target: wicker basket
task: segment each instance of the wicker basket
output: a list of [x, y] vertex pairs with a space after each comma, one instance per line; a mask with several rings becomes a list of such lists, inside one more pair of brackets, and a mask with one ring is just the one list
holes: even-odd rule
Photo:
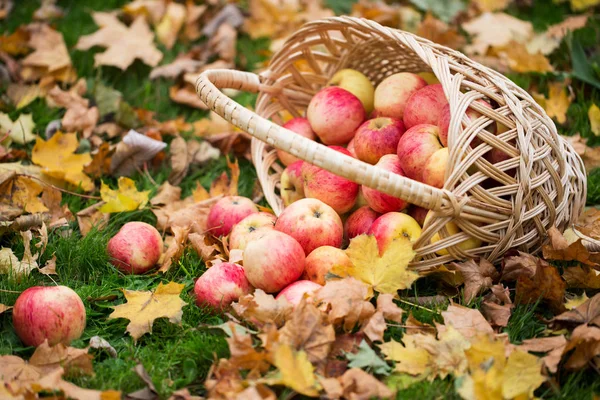
[[[277, 215], [283, 210], [278, 187], [281, 170], [274, 148], [279, 148], [336, 174], [434, 211], [434, 215], [424, 227], [422, 235], [414, 245], [417, 255], [411, 265], [415, 270], [426, 272], [441, 264], [479, 255], [493, 262], [513, 247], [532, 254], [539, 250], [546, 236], [546, 229], [553, 225], [563, 229], [581, 212], [586, 200], [586, 177], [581, 159], [556, 130], [554, 123], [528, 93], [500, 74], [469, 59], [461, 53], [399, 30], [384, 27], [370, 20], [347, 17], [334, 17], [308, 23], [287, 40], [281, 51], [274, 55], [267, 70], [259, 75], [231, 70], [208, 70], [198, 78], [196, 89], [201, 99], [214, 111], [253, 136], [252, 157], [266, 198]], [[433, 72], [441, 83], [450, 105], [449, 158], [444, 188], [438, 189], [389, 172], [337, 152], [279, 126], [283, 113], [301, 117], [312, 96], [341, 68], [352, 68], [363, 72], [376, 85], [387, 76], [399, 72]], [[254, 113], [219, 92], [219, 88], [232, 88], [259, 93]], [[512, 157], [493, 165], [482, 156], [496, 147]], [[456, 245], [470, 237], [479, 238], [483, 244], [465, 252]], [[498, 135], [491, 134], [485, 128], [496, 121], [510, 129]], [[463, 117], [469, 106], [483, 115], [469, 123]], [[461, 233], [450, 235], [445, 226], [450, 220], [459, 226]], [[487, 108], [474, 101], [485, 97], [498, 106], [494, 109]], [[482, 183], [491, 177], [500, 183], [493, 187]], [[473, 149], [470, 144], [477, 136], [482, 143]], [[441, 239], [431, 245], [431, 239], [438, 231]], [[435, 252], [445, 248], [448, 254], [441, 256]]]

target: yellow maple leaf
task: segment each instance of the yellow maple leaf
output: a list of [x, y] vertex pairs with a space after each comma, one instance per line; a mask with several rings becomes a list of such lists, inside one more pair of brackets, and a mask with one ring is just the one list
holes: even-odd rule
[[314, 372], [314, 367], [308, 359], [306, 351], [299, 351], [295, 352], [289, 344], [282, 344], [277, 347], [274, 356], [274, 363], [281, 373], [281, 377], [278, 383], [286, 386], [306, 396], [317, 397], [319, 393], [317, 381]]
[[387, 360], [392, 360], [396, 362], [395, 367], [396, 371], [416, 375], [426, 374], [431, 366], [431, 354], [426, 350], [419, 347], [415, 339], [415, 335], [411, 335], [405, 334], [402, 339], [404, 346], [400, 343], [393, 340], [382, 344], [380, 348]]
[[541, 73], [550, 72], [554, 70], [548, 59], [539, 51], [533, 54], [529, 53], [526, 46], [522, 43], [513, 40], [503, 47], [494, 47], [494, 51], [497, 55], [506, 60], [509, 66], [513, 71], [521, 73], [533, 72], [537, 72]]
[[36, 213], [49, 211], [48, 209], [39, 197], [43, 190], [43, 186], [31, 178], [24, 176], [17, 176], [17, 177], [0, 185], [0, 205], [8, 205], [22, 209], [29, 213]]
[[558, 123], [563, 124], [566, 122], [566, 114], [573, 98], [567, 92], [566, 86], [561, 82], [554, 82], [549, 84], [548, 97], [546, 97], [540, 94], [534, 93], [533, 96], [537, 103], [545, 110], [549, 117], [555, 118]]
[[61, 132], [56, 132], [52, 138], [46, 141], [39, 137], [37, 137], [36, 143], [33, 149], [31, 158], [34, 163], [43, 167], [42, 172], [47, 175], [60, 179], [75, 185], [81, 185], [82, 189], [86, 191], [91, 191], [94, 187], [93, 181], [88, 176], [83, 173], [83, 169], [86, 164], [90, 163], [92, 159], [89, 153], [78, 154], [74, 154], [79, 145], [76, 134], [64, 134]]
[[160, 283], [154, 292], [148, 291], [137, 291], [123, 290], [127, 303], [116, 306], [109, 319], [123, 318], [131, 320], [126, 329], [135, 340], [147, 333], [151, 333], [153, 323], [155, 319], [164, 317], [169, 319], [171, 323], [181, 323], [182, 313], [182, 307], [188, 304], [180, 298], [180, 294], [185, 285], [172, 282], [166, 284]]
[[600, 0], [572, 0], [570, 1], [571, 5], [571, 8], [575, 11], [580, 11], [597, 5], [600, 4]]
[[591, 129], [595, 136], [600, 136], [600, 109], [597, 105], [593, 104], [592, 104], [588, 110], [588, 116], [590, 123]]
[[112, 213], [130, 211], [143, 208], [148, 202], [149, 195], [150, 191], [138, 191], [133, 180], [126, 177], [120, 177], [118, 181], [118, 190], [112, 190], [109, 186], [102, 182], [100, 193], [103, 201], [107, 202], [98, 210], [103, 213]]
[[505, 9], [513, 0], [474, 0], [473, 3], [475, 3], [482, 12], [487, 12], [500, 11]]
[[33, 141], [37, 136], [31, 132], [36, 125], [35, 124], [32, 118], [32, 114], [21, 114], [16, 121], [12, 121], [8, 115], [4, 113], [0, 113], [0, 138], [3, 137], [7, 133], [11, 140], [19, 144], [24, 144]]
[[377, 242], [374, 236], [366, 235], [359, 235], [352, 239], [346, 253], [354, 265], [350, 268], [344, 267], [344, 271], [340, 271], [335, 266], [331, 271], [334, 275], [343, 276], [351, 276], [372, 286], [375, 291], [382, 293], [395, 293], [399, 290], [408, 288], [419, 276], [416, 272], [407, 270], [408, 263], [413, 259], [415, 254], [409, 239], [397, 239], [388, 246], [380, 257]]
[[473, 339], [470, 349], [465, 351], [470, 369], [473, 370], [480, 368], [485, 369], [487, 364], [488, 365], [492, 363], [497, 367], [504, 368], [506, 363], [505, 350], [505, 346], [503, 342], [493, 339], [493, 337], [487, 334], [482, 334]]
[[542, 360], [534, 355], [519, 350], [515, 350], [509, 355], [504, 372], [502, 390], [503, 396], [508, 399], [516, 398], [520, 396], [527, 396], [532, 399], [534, 391], [547, 379], [541, 373]]

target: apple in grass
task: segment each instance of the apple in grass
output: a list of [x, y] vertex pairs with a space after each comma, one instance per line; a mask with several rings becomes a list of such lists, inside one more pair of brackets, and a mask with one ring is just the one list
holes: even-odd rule
[[374, 93], [375, 89], [373, 85], [367, 77], [359, 71], [351, 69], [343, 69], [336, 72], [328, 82], [327, 86], [337, 86], [346, 90], [355, 95], [361, 102], [367, 114], [373, 110], [374, 100]]
[[445, 181], [445, 175], [448, 162], [449, 152], [448, 148], [444, 147], [433, 153], [429, 158], [423, 168], [422, 175], [423, 179], [422, 182], [428, 185], [438, 188], [443, 188]]
[[384, 155], [396, 153], [399, 140], [405, 132], [404, 124], [401, 120], [385, 117], [381, 117], [365, 121], [358, 129], [353, 140], [355, 154], [357, 158], [371, 164], [376, 164]]
[[[451, 115], [450, 109], [450, 105], [446, 104], [441, 111], [439, 117], [437, 125], [438, 125], [440, 142], [446, 147], [448, 146], [448, 133]], [[469, 107], [466, 112], [467, 117], [471, 120], [474, 120], [478, 118], [482, 115], [477, 111]], [[490, 133], [495, 134], [496, 132], [496, 124], [491, 122], [486, 128]], [[492, 107], [489, 102], [482, 99], [479, 99], [475, 101], [491, 109]], [[471, 147], [475, 147], [482, 142], [478, 137], [471, 143]]]
[[229, 242], [229, 250], [238, 249], [244, 250], [248, 242], [255, 236], [256, 232], [265, 229], [273, 229], [276, 220], [276, 216], [272, 214], [264, 212], [257, 212], [249, 215], [235, 225], [230, 233]]
[[304, 190], [304, 182], [302, 176], [302, 167], [305, 161], [299, 160], [287, 166], [282, 173], [280, 180], [280, 192], [283, 203], [286, 207], [298, 200], [305, 197]]
[[442, 110], [448, 103], [441, 84], [435, 84], [426, 86], [412, 94], [406, 103], [403, 119], [405, 125], [407, 129], [420, 124], [426, 124], [437, 125]]
[[316, 247], [327, 246], [341, 247], [343, 236], [343, 225], [341, 219], [335, 210], [320, 200], [311, 198], [306, 198], [297, 201], [285, 209], [278, 218], [275, 225], [275, 229], [289, 235], [299, 242], [306, 255], [310, 254]]
[[[455, 245], [460, 249], [464, 251], [472, 249], [479, 247], [482, 243], [480, 239], [470, 237]], [[445, 227], [449, 235], [447, 237], [458, 234], [458, 233], [462, 232], [458, 225], [451, 221], [446, 224]], [[441, 237], [439, 233], [435, 233], [430, 240], [431, 244], [435, 243], [441, 240]], [[446, 248], [436, 251], [436, 255], [437, 254], [442, 256], [450, 254]], [[434, 214], [431, 210], [427, 215], [424, 224], [427, 224]]]
[[249, 215], [258, 212], [258, 209], [251, 199], [239, 196], [226, 196], [219, 200], [210, 208], [207, 220], [207, 230], [216, 237], [228, 235], [232, 231], [233, 226]]
[[37, 286], [28, 288], [19, 295], [13, 309], [13, 324], [16, 332], [22, 342], [28, 346], [40, 346], [46, 339], [51, 347], [59, 343], [67, 345], [81, 337], [86, 325], [86, 313], [84, 305], [80, 297], [71, 289], [65, 286], [51, 286], [45, 287]]
[[330, 86], [322, 89], [311, 99], [307, 109], [307, 117], [313, 130], [323, 143], [329, 145], [342, 145], [348, 143], [353, 137], [356, 130], [365, 119], [365, 110], [361, 102], [355, 95], [344, 89], [334, 86]]
[[374, 95], [374, 115], [381, 117], [389, 117], [402, 120], [406, 104], [410, 96], [421, 88], [427, 86], [427, 82], [422, 78], [415, 74], [407, 72], [400, 72], [386, 78], [376, 87]]
[[142, 274], [152, 269], [160, 259], [163, 249], [163, 241], [161, 236], [157, 229], [151, 225], [143, 222], [129, 222], [124, 225], [117, 234], [110, 239], [107, 245], [107, 252], [111, 263], [124, 273], [133, 274]]
[[215, 264], [201, 275], [196, 282], [194, 287], [194, 291], [196, 298], [196, 302], [199, 307], [206, 307], [214, 311], [221, 311], [244, 295], [250, 293], [253, 289], [246, 277], [243, 267], [235, 263], [225, 262], [219, 264]]
[[421, 227], [416, 220], [407, 214], [396, 212], [389, 212], [376, 219], [369, 230], [368, 234], [374, 235], [377, 241], [380, 254], [382, 254], [385, 250], [394, 240], [401, 239], [407, 239], [413, 244], [420, 236], [422, 231]]
[[[399, 211], [407, 207], [409, 203], [404, 200], [376, 190], [363, 185], [361, 189], [366, 201], [370, 208], [379, 213], [385, 213], [395, 211]], [[382, 157], [376, 165], [378, 167], [404, 177], [398, 156], [394, 154], [390, 154]]]
[[423, 124], [414, 126], [406, 131], [398, 143], [397, 153], [400, 166], [406, 177], [421, 182], [423, 181], [423, 168], [429, 158], [438, 150], [442, 148], [438, 138], [439, 130], [437, 125]]
[[[307, 118], [299, 117], [292, 119], [284, 124], [283, 127], [311, 140], [315, 140], [316, 136]], [[299, 160], [298, 158], [282, 150], [277, 149], [277, 155], [281, 162], [286, 166], [287, 166]]]
[[311, 293], [323, 287], [321, 285], [316, 283], [308, 280], [300, 280], [291, 284], [286, 287], [276, 296], [276, 300], [281, 298], [285, 298], [288, 302], [294, 306], [297, 306], [301, 301], [305, 294]]
[[[305, 197], [318, 199], [333, 208], [337, 213], [342, 214], [352, 209], [356, 201], [359, 190], [359, 185], [351, 180], [341, 177], [317, 166], [305, 162], [302, 167], [302, 176], [304, 184], [304, 193]], [[350, 152], [345, 148], [338, 146], [329, 146], [329, 147], [346, 155], [351, 156]]]
[[345, 252], [339, 248], [331, 246], [322, 246], [315, 249], [306, 257], [304, 278], [321, 285], [325, 285], [326, 281], [326, 277], [330, 270], [335, 266], [347, 269], [352, 267], [352, 262]]
[[346, 220], [344, 226], [345, 236], [350, 239], [361, 234], [366, 234], [369, 230], [374, 221], [378, 218], [381, 214], [375, 211], [368, 206], [363, 206], [352, 213]]
[[243, 264], [246, 277], [251, 285], [268, 293], [276, 293], [299, 279], [304, 271], [305, 263], [305, 252], [296, 239], [282, 232], [275, 230], [264, 230], [256, 238], [248, 243], [243, 255]]

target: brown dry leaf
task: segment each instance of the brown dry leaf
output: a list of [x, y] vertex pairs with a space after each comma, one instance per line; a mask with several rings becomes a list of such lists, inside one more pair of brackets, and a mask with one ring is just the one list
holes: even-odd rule
[[154, 400], [158, 399], [158, 393], [154, 385], [150, 376], [142, 364], [138, 364], [132, 369], [146, 385], [146, 386], [141, 389], [131, 393], [127, 394], [127, 399], [144, 400]]
[[509, 251], [505, 257], [502, 264], [502, 274], [500, 280], [505, 282], [508, 281], [516, 281], [521, 276], [533, 277], [537, 270], [538, 266], [542, 261], [542, 260], [530, 254], [516, 251]]
[[201, 25], [200, 21], [204, 14], [207, 9], [207, 5], [203, 4], [201, 5], [197, 5], [193, 2], [188, 1], [186, 4], [186, 18], [185, 25], [183, 31], [183, 36], [190, 41], [194, 41], [198, 39], [202, 36], [202, 32]]
[[590, 253], [583, 244], [581, 238], [571, 243], [553, 226], [547, 232], [551, 243], [543, 246], [543, 254], [544, 258], [551, 260], [574, 261], [578, 261], [590, 266], [597, 266], [600, 260], [600, 256], [597, 254]]
[[394, 296], [390, 294], [380, 294], [377, 299], [377, 311], [381, 312], [386, 320], [390, 320], [398, 323], [402, 323], [403, 309], [397, 306], [393, 301]]
[[[37, 213], [49, 211], [40, 197], [44, 188], [38, 181], [25, 176], [18, 176], [13, 173], [11, 178], [6, 180], [0, 184], [0, 207], [3, 217], [12, 219], [21, 214], [23, 210], [28, 213]], [[18, 215], [7, 212], [11, 208], [15, 208], [19, 211]]]
[[530, 22], [521, 20], [504, 13], [485, 13], [461, 25], [466, 32], [475, 37], [472, 43], [465, 48], [467, 54], [478, 54], [485, 55], [489, 47], [499, 47], [507, 45], [510, 41], [523, 42], [532, 37], [533, 31], [533, 26]]
[[560, 312], [564, 309], [563, 300], [566, 287], [566, 283], [561, 277], [556, 267], [549, 265], [546, 261], [541, 261], [538, 266], [533, 278], [525, 275], [520, 275], [517, 281], [515, 297], [517, 304], [524, 304], [535, 303], [541, 299], [545, 301], [554, 312]]
[[436, 43], [458, 50], [466, 43], [465, 37], [460, 34], [455, 28], [450, 26], [444, 22], [434, 17], [431, 13], [427, 13], [426, 17], [420, 25], [417, 31], [417, 35], [430, 40]]
[[473, 2], [481, 12], [486, 12], [501, 11], [508, 7], [514, 0], [474, 0]]
[[127, 176], [132, 174], [153, 158], [162, 150], [167, 146], [164, 142], [146, 136], [139, 133], [134, 130], [130, 130], [117, 145], [116, 149], [111, 160], [111, 173], [117, 176]]
[[12, 306], [7, 306], [3, 304], [0, 303], [0, 314], [1, 314], [13, 308]]
[[554, 325], [564, 326], [567, 325], [577, 325], [584, 324], [600, 326], [600, 292], [573, 310], [567, 311], [555, 317], [551, 320]]
[[186, 140], [179, 136], [178, 136], [170, 143], [170, 159], [171, 171], [169, 175], [168, 180], [171, 184], [176, 185], [180, 183], [187, 174], [190, 162], [188, 158], [188, 148]]
[[540, 94], [534, 93], [533, 96], [537, 103], [544, 108], [549, 117], [555, 118], [558, 123], [563, 124], [566, 122], [566, 113], [573, 99], [573, 96], [569, 94], [566, 85], [562, 82], [552, 82], [548, 84], [548, 98]]
[[559, 47], [564, 37], [570, 32], [572, 32], [585, 26], [589, 17], [588, 15], [576, 15], [574, 16], [570, 16], [559, 23], [551, 26], [545, 32], [537, 34], [526, 44], [529, 52], [534, 53], [538, 51], [545, 55], [549, 55], [550, 54]]
[[384, 333], [387, 328], [387, 324], [384, 320], [390, 320], [398, 323], [402, 323], [402, 318], [403, 310], [396, 305], [393, 301], [393, 294], [380, 294], [377, 299], [377, 307], [376, 311], [369, 319], [362, 323], [361, 332], [373, 342], [376, 341], [383, 341], [383, 337]]
[[75, 87], [68, 91], [63, 91], [57, 85], [47, 93], [47, 100], [50, 105], [60, 107], [66, 108], [67, 110], [61, 121], [61, 125], [62, 129], [72, 132], [73, 131], [83, 132], [85, 139], [91, 135], [98, 122], [100, 117], [97, 106], [89, 107], [89, 100], [82, 97], [86, 90], [85, 80], [81, 79]]
[[214, 147], [207, 141], [203, 141], [199, 142], [194, 140], [187, 142], [187, 148], [188, 152], [187, 156], [191, 165], [202, 165], [206, 164], [209, 160], [215, 160], [219, 158], [221, 154], [220, 150], [218, 148]]
[[370, 318], [363, 323], [360, 332], [364, 334], [371, 342], [380, 341], [384, 341], [384, 333], [387, 327], [383, 313], [377, 310]]
[[181, 84], [170, 87], [169, 92], [169, 98], [173, 101], [177, 103], [186, 105], [195, 108], [203, 110], [209, 109], [208, 108], [205, 103], [201, 100], [193, 87], [187, 84]]
[[351, 277], [339, 280], [327, 281], [325, 286], [314, 293], [315, 304], [323, 304], [327, 312], [329, 322], [337, 326], [342, 326], [347, 331], [352, 330], [357, 324], [367, 320], [375, 313], [375, 308], [368, 300], [372, 297], [368, 285]]
[[568, 136], [564, 137], [567, 142], [572, 146], [575, 151], [582, 159], [584, 163], [587, 172], [591, 171], [591, 170], [600, 166], [600, 146], [596, 147], [591, 147], [587, 146], [587, 139], [581, 137], [579, 133], [572, 136]]
[[590, 362], [600, 356], [600, 328], [594, 326], [584, 325], [580, 325], [573, 331], [569, 340], [564, 349], [564, 354], [566, 354], [572, 350], [574, 350], [565, 363], [564, 367], [568, 369], [581, 369], [588, 366]]
[[100, 146], [92, 155], [92, 161], [84, 167], [84, 172], [88, 175], [94, 178], [98, 178], [102, 176], [110, 174], [111, 157], [112, 151], [108, 142], [103, 142]]
[[36, 348], [36, 349], [29, 360], [29, 364], [34, 365], [39, 368], [44, 375], [51, 371], [61, 367], [65, 369], [65, 374], [69, 376], [86, 375], [93, 375], [92, 355], [88, 354], [88, 349], [79, 349], [59, 344], [50, 347], [47, 340]]
[[567, 342], [563, 334], [559, 336], [538, 338], [524, 339], [522, 344], [517, 346], [520, 350], [537, 353], [547, 353], [547, 355], [542, 358], [542, 360], [550, 373], [556, 373], [559, 364]]
[[46, 95], [46, 90], [42, 90], [39, 85], [31, 85], [16, 83], [12, 83], [8, 85], [6, 93], [17, 110], [26, 107], [39, 97]]
[[149, 202], [154, 206], [163, 205], [178, 201], [180, 200], [181, 193], [182, 189], [180, 187], [171, 185], [167, 180], [159, 188], [156, 194]]
[[183, 25], [186, 18], [186, 7], [181, 4], [170, 2], [167, 6], [164, 14], [160, 22], [155, 29], [158, 41], [166, 46], [166, 48], [170, 50], [176, 42], [177, 36]]
[[114, 307], [114, 310], [109, 317], [109, 319], [123, 318], [131, 320], [127, 327], [127, 332], [136, 340], [146, 333], [151, 333], [153, 323], [156, 318], [169, 318], [170, 322], [180, 324], [183, 312], [181, 308], [187, 304], [180, 297], [181, 292], [186, 285], [170, 282], [165, 285], [161, 282], [154, 291], [138, 291], [122, 290], [128, 302]]
[[541, 73], [552, 72], [554, 70], [549, 60], [539, 51], [532, 54], [528, 51], [527, 47], [522, 43], [513, 40], [503, 46], [497, 46], [493, 47], [493, 53], [506, 60], [510, 68], [514, 71], [520, 73], [536, 72]]
[[343, 392], [343, 397], [347, 399], [366, 400], [374, 398], [391, 398], [396, 394], [383, 383], [373, 376], [362, 370], [357, 368], [352, 368], [348, 370], [340, 377], [338, 379], [341, 384]]
[[444, 333], [447, 329], [448, 326], [452, 326], [466, 338], [469, 339], [481, 334], [493, 334], [494, 332], [490, 325], [483, 316], [479, 310], [469, 308], [458, 305], [452, 304], [442, 314], [444, 321], [444, 325], [438, 325], [437, 327], [440, 334]]
[[53, 255], [51, 259], [48, 259], [44, 266], [45, 267], [39, 268], [39, 272], [45, 275], [57, 275], [56, 268], [56, 255]]
[[184, 249], [186, 244], [188, 240], [188, 236], [190, 229], [183, 227], [172, 227], [174, 235], [173, 239], [167, 249], [163, 256], [162, 260], [162, 264], [159, 271], [164, 273], [168, 271], [174, 263], [176, 263], [183, 254]]
[[137, 17], [129, 27], [120, 22], [115, 15], [102, 12], [93, 12], [92, 16], [95, 22], [100, 28], [97, 32], [80, 37], [75, 47], [79, 50], [87, 50], [94, 46], [106, 47], [107, 51], [94, 55], [95, 66], [106, 65], [114, 66], [123, 70], [128, 68], [136, 58], [153, 67], [157, 65], [164, 55], [153, 44], [154, 36], [143, 17]]
[[141, 16], [147, 18], [151, 24], [155, 25], [159, 23], [166, 10], [166, 1], [146, 0], [135, 0], [127, 4], [123, 8], [123, 12], [127, 15], [133, 17], [133, 18]]
[[[215, 238], [213, 235], [207, 234], [200, 234], [194, 232], [189, 235], [188, 239], [193, 248], [202, 259], [208, 268], [209, 268], [218, 263], [227, 261], [229, 257], [227, 247], [219, 238]], [[230, 258], [229, 262], [238, 262], [242, 260], [232, 261]]]
[[589, 208], [580, 216], [578, 221], [576, 222], [575, 227], [578, 231], [589, 237], [600, 240], [600, 210], [593, 208]]
[[585, 266], [571, 267], [565, 268], [562, 276], [565, 281], [570, 288], [599, 289], [600, 289], [600, 271], [597, 271], [589, 267], [584, 265]]
[[266, 293], [260, 289], [256, 289], [254, 293], [243, 296], [236, 302], [232, 303], [232, 308], [239, 317], [259, 327], [268, 324], [274, 324], [278, 326], [283, 326], [285, 322], [292, 316], [293, 306], [284, 298], [276, 299], [271, 295]]
[[180, 201], [170, 203], [161, 208], [151, 210], [157, 218], [157, 222], [156, 226], [159, 231], [164, 231], [171, 230], [177, 226], [190, 228], [190, 231], [203, 234], [206, 229], [206, 221], [210, 207], [221, 197], [215, 197], [196, 202], [194, 198], [191, 196]]
[[76, 217], [81, 235], [84, 237], [89, 233], [91, 229], [95, 227], [98, 230], [102, 230], [107, 224], [111, 214], [99, 212], [99, 210], [104, 204], [104, 202], [99, 202], [84, 209], [76, 213]]
[[27, 54], [31, 49], [29, 45], [30, 37], [30, 33], [26, 26], [21, 26], [12, 33], [10, 34], [4, 33], [0, 38], [0, 51], [12, 56], [21, 55]]
[[198, 71], [199, 68], [205, 64], [205, 62], [200, 60], [196, 60], [192, 58], [188, 55], [184, 55], [178, 57], [172, 62], [168, 64], [162, 65], [153, 69], [150, 74], [150, 79], [155, 79], [160, 77], [169, 78], [176, 78], [184, 73], [189, 73]]
[[64, 14], [64, 10], [60, 7], [56, 5], [56, 0], [42, 0], [41, 6], [34, 12], [33, 17], [36, 21], [37, 20], [45, 21], [58, 18], [62, 18]]
[[61, 33], [53, 29], [49, 25], [42, 23], [31, 23], [27, 28], [30, 35], [28, 46], [36, 50], [21, 61], [23, 66], [42, 68], [45, 73], [58, 73], [68, 69], [72, 69], [72, 65], [69, 53]]
[[510, 318], [512, 311], [513, 305], [507, 304], [502, 305], [489, 301], [484, 301], [481, 305], [481, 312], [490, 323], [492, 326], [499, 327], [506, 327]]
[[436, 330], [435, 327], [429, 324], [420, 322], [413, 315], [411, 311], [408, 317], [405, 322], [406, 334], [414, 335], [415, 334], [435, 334]]
[[226, 338], [229, 347], [230, 353], [229, 361], [237, 366], [238, 368], [250, 370], [255, 370], [261, 373], [266, 372], [269, 368], [268, 360], [269, 356], [268, 351], [257, 351], [253, 344], [252, 336], [247, 333], [240, 333], [234, 327], [230, 327], [231, 331], [231, 335]]
[[316, 364], [324, 362], [331, 350], [336, 337], [334, 328], [327, 320], [327, 316], [304, 298], [299, 305], [295, 308], [290, 318], [279, 331], [279, 339], [280, 343], [289, 345], [296, 351], [302, 350], [306, 352], [308, 359], [311, 363]]
[[478, 263], [475, 260], [471, 259], [461, 263], [451, 263], [461, 274], [465, 283], [464, 296], [467, 303], [471, 302], [477, 295], [486, 289], [491, 287], [495, 281], [499, 278], [499, 274], [494, 265], [484, 259], [479, 259]]

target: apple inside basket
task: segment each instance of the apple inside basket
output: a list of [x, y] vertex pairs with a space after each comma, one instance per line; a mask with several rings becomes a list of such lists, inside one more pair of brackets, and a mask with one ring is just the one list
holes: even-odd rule
[[[410, 266], [423, 273], [447, 262], [478, 256], [497, 262], [508, 249], [515, 248], [531, 253], [539, 250], [551, 225], [563, 228], [585, 206], [586, 182], [582, 161], [558, 134], [552, 121], [527, 93], [500, 74], [470, 60], [462, 54], [413, 35], [358, 18], [336, 17], [308, 23], [288, 40], [260, 75], [237, 71], [213, 70], [204, 72], [197, 81], [197, 93], [212, 110], [253, 136], [252, 157], [267, 200], [277, 215], [293, 202], [304, 197], [319, 199], [345, 219], [346, 236], [367, 232], [376, 235], [380, 247], [400, 234], [412, 241], [416, 256]], [[244, 108], [218, 91], [227, 87], [259, 93], [255, 113]]]

